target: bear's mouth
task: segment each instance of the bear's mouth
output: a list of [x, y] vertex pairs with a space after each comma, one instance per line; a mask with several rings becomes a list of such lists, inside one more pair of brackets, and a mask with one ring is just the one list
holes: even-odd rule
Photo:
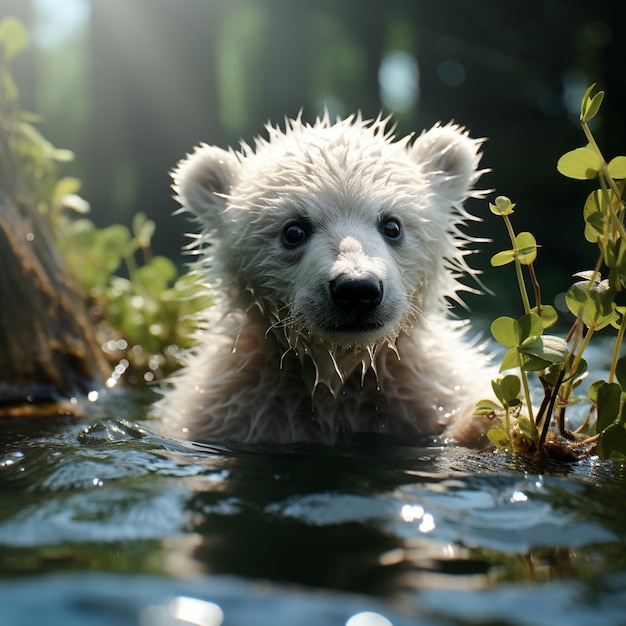
[[383, 328], [383, 324], [376, 322], [355, 322], [337, 324], [327, 329], [332, 332], [351, 334], [351, 335], [356, 334], [372, 332]]
[[352, 346], [362, 346], [375, 344], [389, 333], [388, 325], [379, 320], [373, 319], [354, 319], [352, 320], [344, 320], [326, 324], [322, 331], [326, 338], [337, 345]]

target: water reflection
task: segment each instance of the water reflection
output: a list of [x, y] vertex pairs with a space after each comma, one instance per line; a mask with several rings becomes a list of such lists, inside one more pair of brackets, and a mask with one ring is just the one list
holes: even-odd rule
[[433, 531], [436, 527], [435, 521], [433, 515], [425, 512], [422, 506], [418, 505], [411, 505], [407, 504], [402, 506], [401, 513], [402, 520], [408, 523], [419, 522], [418, 526], [418, 530], [423, 533], [428, 533]]
[[[216, 603], [192, 597], [179, 596], [163, 605], [146, 607], [140, 611], [138, 618], [140, 626], [175, 626], [186, 624], [193, 626], [222, 626], [226, 618], [225, 613], [221, 606]], [[393, 622], [380, 613], [372, 611], [361, 611], [350, 616], [345, 623], [345, 626], [394, 626]]]
[[[203, 580], [229, 576], [242, 580], [383, 598], [390, 602], [405, 602], [408, 593], [428, 594], [438, 612], [446, 610], [435, 591], [497, 594], [558, 578], [568, 585], [626, 571], [626, 540], [623, 528], [623, 470], [589, 460], [559, 470], [558, 476], [526, 462], [514, 462], [503, 455], [470, 454], [454, 449], [393, 447], [374, 442], [339, 449], [301, 448], [294, 450], [217, 448], [164, 439], [128, 420], [104, 419], [92, 425], [63, 420], [36, 433], [32, 426], [5, 428], [0, 463], [0, 573], [6, 575], [91, 571], [159, 575], [169, 580]], [[229, 609], [216, 597], [177, 592], [169, 600], [142, 606], [142, 624], [215, 626], [229, 622]], [[345, 615], [340, 623], [350, 626], [398, 626], [390, 612], [360, 609]]]
[[183, 624], [194, 626], [221, 626], [224, 621], [224, 612], [218, 604], [192, 597], [178, 596], [171, 601], [165, 606], [157, 606], [147, 607], [139, 613], [139, 626], [177, 626]]
[[393, 624], [384, 616], [377, 613], [367, 611], [358, 613], [350, 617], [344, 626], [393, 626]]

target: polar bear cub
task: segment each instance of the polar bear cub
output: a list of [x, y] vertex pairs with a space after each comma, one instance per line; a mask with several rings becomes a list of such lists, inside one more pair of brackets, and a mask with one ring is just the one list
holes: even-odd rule
[[386, 433], [407, 442], [441, 434], [463, 445], [480, 445], [489, 423], [472, 415], [474, 402], [487, 393], [490, 376], [483, 353], [464, 339], [464, 325], [448, 317], [449, 302], [464, 288], [458, 279], [473, 272], [465, 263], [468, 239], [460, 229], [470, 217], [461, 204], [467, 197], [481, 195], [472, 189], [479, 176], [480, 143], [456, 125], [437, 126], [415, 138], [395, 139], [386, 120], [364, 121], [359, 115], [332, 123], [327, 115], [310, 126], [299, 118], [286, 121], [285, 129], [267, 126], [268, 137], [234, 152], [203, 144], [181, 162], [173, 173], [174, 187], [183, 208], [194, 216], [202, 229], [196, 246], [198, 279], [208, 281], [215, 301], [206, 311], [197, 345], [185, 358], [185, 367], [171, 378], [156, 408], [176, 435], [203, 441], [289, 443], [302, 442], [334, 443], [362, 433]]

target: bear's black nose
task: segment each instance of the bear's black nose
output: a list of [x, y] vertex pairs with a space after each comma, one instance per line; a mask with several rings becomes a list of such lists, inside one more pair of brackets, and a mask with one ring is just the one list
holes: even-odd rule
[[348, 313], [360, 315], [370, 312], [379, 306], [382, 300], [383, 294], [383, 284], [377, 277], [370, 273], [357, 277], [342, 274], [330, 282], [330, 291], [332, 299], [336, 306]]

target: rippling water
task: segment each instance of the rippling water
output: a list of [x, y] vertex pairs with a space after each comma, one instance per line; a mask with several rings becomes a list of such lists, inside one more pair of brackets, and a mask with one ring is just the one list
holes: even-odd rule
[[463, 625], [554, 625], [626, 624], [626, 505], [624, 468], [589, 458], [570, 465], [543, 466], [504, 455], [438, 447], [397, 447], [376, 439], [341, 448], [232, 448], [201, 446], [160, 437], [144, 414], [150, 398], [124, 391], [94, 408], [89, 420], [72, 418], [5, 421], [0, 426], [0, 626], [36, 624], [169, 626], [176, 625], [340, 626]]

